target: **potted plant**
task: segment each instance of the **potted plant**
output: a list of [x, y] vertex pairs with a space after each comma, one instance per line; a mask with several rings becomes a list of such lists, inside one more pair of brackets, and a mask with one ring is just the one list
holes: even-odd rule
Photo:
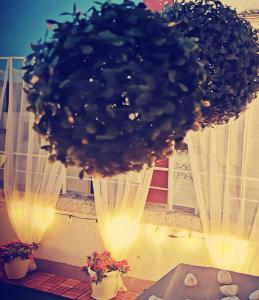
[[33, 252], [37, 250], [38, 248], [38, 244], [34, 243], [30, 244], [26, 243], [23, 243], [19, 241], [14, 241], [16, 242], [10, 242], [7, 244], [1, 246], [0, 249], [0, 257], [1, 257], [4, 264], [4, 268], [7, 276], [10, 279], [17, 279], [25, 277], [28, 271], [30, 260], [32, 258]]
[[258, 72], [259, 62], [258, 58], [259, 44], [257, 33], [252, 27], [250, 23], [238, 15], [236, 11], [225, 5], [219, 1], [202, 0], [184, 1], [179, 0], [173, 5], [166, 7], [163, 13], [167, 20], [176, 23], [172, 30], [177, 30], [184, 34], [185, 37], [193, 37], [199, 39], [199, 60], [203, 62], [205, 66], [206, 78], [200, 85], [203, 91], [203, 96], [202, 117], [200, 121], [202, 127], [206, 127], [226, 123], [232, 118], [237, 117], [247, 108], [249, 103], [255, 98], [259, 83], [258, 76]]
[[89, 256], [87, 256], [87, 260], [86, 264], [82, 269], [88, 273], [91, 277], [92, 287], [92, 298], [100, 300], [106, 300], [111, 299], [116, 296], [118, 289], [118, 280], [122, 274], [126, 274], [129, 270], [128, 262], [125, 260], [117, 261], [113, 259], [110, 252], [106, 251], [100, 253], [95, 251]]
[[73, 13], [62, 13], [67, 21], [46, 20], [51, 29], [49, 38], [32, 46], [33, 53], [26, 58], [24, 79], [28, 85], [26, 89], [30, 106], [27, 109], [35, 114], [34, 130], [50, 144], [41, 147], [50, 153], [50, 161], [60, 160], [66, 167], [76, 165], [82, 169], [78, 177], [83, 178], [84, 174], [106, 177], [130, 171], [140, 171], [143, 167], [152, 166], [155, 161], [171, 154], [174, 143], [182, 140], [189, 129], [197, 127], [196, 120], [200, 113], [202, 95], [198, 84], [204, 80], [204, 70], [198, 58], [198, 45], [196, 39], [183, 37], [181, 33], [172, 29], [174, 23], [166, 21], [161, 15], [147, 10], [143, 3], [136, 4], [132, 1], [124, 0], [120, 4], [108, 2], [100, 3], [87, 14], [81, 13], [74, 8]]

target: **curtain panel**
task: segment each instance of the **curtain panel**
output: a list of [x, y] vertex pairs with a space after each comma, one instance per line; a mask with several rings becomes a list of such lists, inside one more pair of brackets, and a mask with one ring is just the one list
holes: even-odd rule
[[215, 265], [220, 267], [248, 273], [259, 274], [259, 264], [257, 256], [259, 252], [259, 207], [259, 162], [258, 158], [259, 148], [259, 100], [257, 97], [246, 111], [236, 120], [232, 120], [227, 124], [217, 126], [198, 132], [190, 132], [186, 139], [188, 146], [197, 203], [198, 207], [203, 231], [207, 239], [208, 247]]
[[40, 143], [38, 137], [32, 128], [34, 120], [33, 115], [26, 110], [28, 103], [26, 95], [24, 91], [25, 85], [22, 79], [23, 71], [14, 69], [13, 64], [13, 59], [9, 57], [5, 78], [8, 78], [8, 113], [6, 131], [5, 151], [6, 159], [4, 167], [4, 191], [7, 210], [11, 224], [18, 238], [24, 242], [40, 242], [47, 228], [52, 221], [54, 216], [56, 203], [61, 189], [64, 173], [64, 167], [59, 163], [50, 164], [47, 159], [47, 155], [45, 151], [40, 148]]
[[139, 172], [140, 173], [131, 172], [109, 178], [93, 178], [93, 182], [95, 201], [98, 223], [105, 248], [111, 251], [112, 255], [118, 259], [125, 258], [130, 247], [134, 242], [137, 237], [141, 218], [143, 214], [146, 201], [153, 173], [153, 168]]

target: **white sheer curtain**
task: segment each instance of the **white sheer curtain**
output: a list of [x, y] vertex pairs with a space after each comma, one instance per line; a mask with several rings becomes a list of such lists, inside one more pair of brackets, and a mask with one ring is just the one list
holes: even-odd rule
[[189, 132], [186, 139], [188, 145], [194, 184], [203, 232], [207, 238], [208, 245], [213, 261], [216, 266], [243, 272], [252, 273], [259, 275], [259, 262], [256, 257], [259, 253], [259, 205], [259, 161], [258, 157], [259, 151], [259, 100], [258, 98], [249, 106], [251, 107], [236, 120], [232, 120], [227, 124], [206, 129], [200, 132]]
[[61, 189], [62, 181], [64, 174], [64, 167], [59, 163], [50, 164], [47, 160], [47, 153], [40, 149], [39, 142], [37, 135], [32, 128], [34, 118], [32, 114], [26, 111], [28, 104], [25, 92], [23, 91], [24, 85], [22, 78], [23, 72], [13, 68], [13, 59], [9, 58], [8, 65], [9, 63], [8, 80], [9, 84], [8, 113], [5, 148], [6, 159], [4, 171], [4, 190], [6, 205], [11, 225], [19, 239], [24, 242], [40, 242], [44, 233], [51, 222], [54, 216], [56, 202]]
[[[8, 80], [9, 62], [9, 60], [1, 60], [0, 58], [0, 62], [5, 64], [5, 70], [0, 70], [0, 123], [0, 130], [2, 130], [4, 125], [3, 110], [4, 100], [6, 96], [6, 92]], [[4, 150], [1, 144], [0, 155], [0, 166], [1, 168], [3, 164], [5, 159]]]
[[[233, 9], [236, 9], [238, 13], [240, 13], [249, 10], [259, 9], [259, 7], [258, 0], [221, 0], [221, 2], [225, 5], [229, 6]], [[188, 2], [194, 0], [185, 0]]]
[[118, 259], [125, 258], [127, 251], [136, 239], [138, 232], [140, 222], [144, 209], [152, 177], [153, 169], [145, 170], [138, 173], [133, 172], [108, 178], [93, 178], [93, 183], [96, 209], [99, 227], [106, 249], [110, 250], [113, 256]]
[[242, 12], [248, 10], [259, 9], [259, 7], [258, 0], [221, 0], [222, 3], [236, 9], [238, 13], [239, 12]]

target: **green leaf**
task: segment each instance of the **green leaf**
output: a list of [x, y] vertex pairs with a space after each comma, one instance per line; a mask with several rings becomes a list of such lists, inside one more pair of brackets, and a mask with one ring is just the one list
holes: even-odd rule
[[166, 42], [166, 38], [160, 37], [162, 38], [159, 38], [155, 39], [155, 44], [159, 45], [160, 46]]
[[45, 146], [41, 146], [41, 150], [42, 149], [46, 151], [50, 151], [49, 152], [52, 150], [52, 146], [50, 145], [43, 145]]
[[185, 85], [181, 83], [178, 83], [178, 85], [183, 92], [188, 92], [188, 87]]
[[61, 13], [60, 16], [64, 16], [68, 15], [72, 16], [72, 14], [67, 12], [63, 12], [65, 13]]
[[97, 129], [94, 123], [89, 123], [88, 125], [87, 123], [86, 129], [87, 133], [91, 134], [95, 134], [97, 131]]
[[55, 20], [47, 19], [49, 20], [46, 20], [47, 23], [51, 25], [55, 24], [59, 24], [59, 22]]
[[98, 35], [101, 39], [106, 40], [112, 41], [113, 40], [117, 40], [118, 38], [117, 36], [110, 31], [109, 30], [106, 30], [99, 32]]
[[84, 178], [84, 174], [85, 172], [83, 168], [79, 173], [79, 178], [82, 180]]
[[111, 43], [115, 46], [123, 46], [124, 45], [124, 41], [122, 40], [117, 39], [119, 40], [115, 40]]
[[128, 35], [135, 37], [143, 37], [143, 35], [142, 31], [136, 28], [130, 28], [128, 31]]
[[37, 44], [30, 44], [31, 49], [35, 52], [37, 53], [41, 48], [41, 46]]
[[94, 28], [95, 27], [91, 24], [89, 24], [84, 28], [83, 32], [87, 33], [91, 32]]
[[168, 76], [169, 81], [173, 83], [175, 83], [176, 79], [176, 74], [178, 73], [174, 70], [170, 70], [172, 71], [169, 71]]
[[88, 55], [92, 53], [94, 49], [93, 48], [91, 45], [83, 45], [81, 46], [80, 47], [81, 51], [82, 49], [82, 53]]
[[30, 112], [35, 112], [35, 107], [32, 105], [29, 106], [25, 109]]
[[65, 41], [64, 44], [64, 48], [66, 49], [70, 49], [72, 48], [81, 41], [81, 37], [73, 36], [68, 36]]

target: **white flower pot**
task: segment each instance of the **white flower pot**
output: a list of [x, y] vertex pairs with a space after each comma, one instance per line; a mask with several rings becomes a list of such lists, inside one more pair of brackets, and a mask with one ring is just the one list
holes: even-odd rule
[[30, 259], [26, 259], [24, 260], [18, 257], [19, 258], [16, 258], [10, 262], [4, 264], [5, 273], [9, 279], [18, 279], [22, 278], [26, 276], [28, 271]]
[[[103, 278], [101, 282], [97, 284], [93, 282], [92, 283], [92, 298], [96, 299], [97, 300], [109, 300], [113, 298], [117, 295], [118, 287], [118, 285], [119, 271], [112, 271], [104, 274], [108, 277]], [[89, 270], [89, 274], [92, 275], [90, 276], [95, 275], [95, 272]]]
[[29, 262], [28, 271], [30, 271], [31, 272], [36, 270], [37, 269], [37, 265], [34, 259], [35, 258], [31, 258]]

